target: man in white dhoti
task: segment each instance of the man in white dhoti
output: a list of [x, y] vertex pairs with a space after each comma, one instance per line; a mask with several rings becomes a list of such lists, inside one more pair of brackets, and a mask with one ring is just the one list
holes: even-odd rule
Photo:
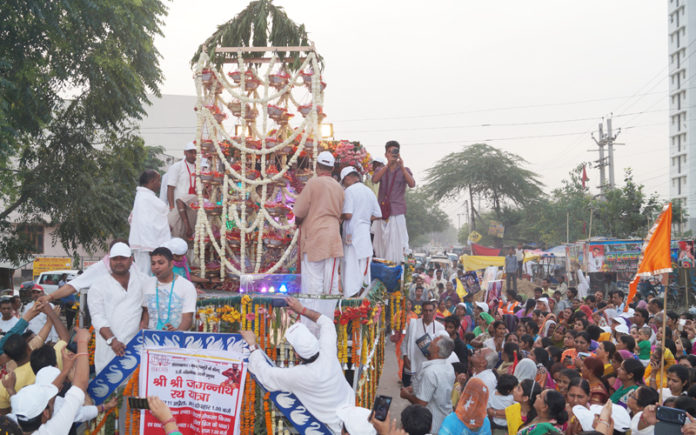
[[167, 206], [157, 196], [161, 181], [160, 175], [155, 170], [146, 170], [141, 174], [130, 218], [130, 225], [129, 244], [134, 253], [135, 263], [138, 270], [147, 275], [151, 275], [150, 264], [150, 252], [159, 247], [171, 239]]
[[398, 264], [402, 263], [405, 255], [409, 249], [408, 236], [405, 217], [406, 211], [405, 190], [407, 186], [411, 188], [415, 187], [415, 181], [409, 168], [405, 167], [400, 155], [400, 144], [395, 141], [390, 141], [385, 144], [387, 164], [373, 175], [373, 183], [379, 182], [379, 191], [378, 200], [382, 213], [382, 221], [376, 226], [374, 239], [375, 255]]
[[189, 142], [184, 149], [185, 158], [173, 164], [166, 173], [167, 183], [167, 202], [170, 210], [168, 218], [172, 229], [172, 236], [186, 239], [192, 237], [195, 226], [196, 218], [196, 213], [190, 206], [191, 202], [197, 200], [196, 185], [196, 157], [197, 153], [195, 143]]
[[331, 153], [324, 151], [317, 158], [316, 171], [317, 175], [309, 180], [296, 200], [293, 210], [301, 232], [300, 242], [301, 258], [301, 285], [303, 294], [338, 294], [338, 272], [343, 251], [339, 228], [340, 218], [344, 200], [344, 192], [340, 185], [331, 176], [335, 161]]
[[95, 281], [90, 289], [88, 303], [96, 338], [95, 347], [95, 366], [97, 374], [116, 356], [123, 356], [126, 346], [139, 330], [148, 325], [141, 325], [143, 318], [142, 302], [143, 298], [143, 283], [146, 278], [135, 270], [132, 274], [129, 270], [132, 263], [131, 249], [125, 243], [115, 243], [109, 253], [110, 257], [109, 261], [111, 271], [110, 275], [103, 275]]
[[348, 166], [341, 171], [341, 182], [345, 188], [345, 196], [342, 213], [343, 225], [343, 250], [344, 254], [341, 264], [341, 274], [344, 297], [351, 297], [358, 293], [364, 285], [370, 285], [370, 258], [372, 254], [372, 245], [370, 237], [370, 225], [373, 220], [381, 217], [380, 208], [375, 195], [370, 188], [361, 182], [360, 174], [354, 167]]
[[286, 330], [285, 337], [301, 361], [300, 365], [284, 368], [270, 366], [262, 350], [256, 347], [256, 337], [253, 331], [241, 331], [242, 336], [249, 346], [249, 370], [268, 391], [284, 391], [294, 393], [309, 412], [328, 427], [335, 434], [341, 434], [341, 421], [336, 413], [339, 409], [355, 403], [355, 393], [346, 380], [337, 357], [336, 344], [337, 337], [336, 330], [332, 320], [316, 311], [306, 308], [296, 299], [288, 297], [287, 304], [289, 308], [317, 325], [320, 330], [318, 339], [301, 323], [296, 323]]

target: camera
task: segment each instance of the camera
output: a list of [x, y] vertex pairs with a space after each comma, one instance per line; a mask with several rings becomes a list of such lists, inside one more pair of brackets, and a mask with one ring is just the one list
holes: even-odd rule
[[391, 150], [391, 154], [394, 156], [398, 156], [399, 154], [399, 149], [397, 148], [395, 148]]

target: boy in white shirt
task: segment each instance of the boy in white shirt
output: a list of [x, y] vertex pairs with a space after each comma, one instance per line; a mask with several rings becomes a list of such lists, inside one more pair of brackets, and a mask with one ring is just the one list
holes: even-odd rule
[[[507, 431], [507, 422], [505, 418], [495, 417], [497, 411], [503, 410], [514, 403], [514, 399], [511, 391], [517, 386], [518, 382], [517, 378], [515, 376], [508, 374], [503, 374], [499, 376], [497, 385], [494, 394], [489, 397], [488, 407], [488, 413], [491, 418], [491, 425], [493, 429], [503, 429]], [[501, 414], [499, 411], [497, 414]]]

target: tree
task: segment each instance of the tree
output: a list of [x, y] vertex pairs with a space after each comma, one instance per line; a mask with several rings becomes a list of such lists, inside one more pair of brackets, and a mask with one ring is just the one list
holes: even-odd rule
[[468, 190], [471, 210], [472, 229], [476, 229], [475, 221], [478, 214], [474, 206], [474, 198], [480, 197], [488, 201], [496, 215], [501, 218], [503, 208], [508, 201], [516, 205], [523, 205], [542, 196], [541, 183], [536, 174], [521, 166], [527, 162], [518, 155], [503, 151], [485, 144], [474, 144], [467, 147], [462, 151], [448, 154], [427, 171], [425, 191], [436, 200], [444, 198], [455, 199]]
[[[290, 19], [282, 7], [274, 5], [271, 0], [257, 0], [252, 2], [234, 18], [218, 26], [217, 30], [197, 49], [191, 61], [192, 65], [196, 63], [201, 53], [205, 51], [211, 60], [219, 66], [223, 61], [222, 57], [214, 56], [215, 47], [265, 47], [269, 45], [274, 47], [291, 46], [309, 46], [308, 35], [303, 24], [299, 25]], [[295, 52], [290, 53], [279, 51], [277, 56], [282, 59], [288, 56], [295, 59], [291, 67], [297, 68], [300, 64], [299, 53]], [[262, 57], [264, 53], [249, 53], [248, 56], [255, 57]]]
[[425, 191], [421, 189], [411, 190], [406, 192], [406, 198], [407, 210], [406, 217], [407, 229], [409, 236], [409, 244], [412, 246], [418, 246], [426, 242], [428, 233], [444, 231], [450, 224], [446, 214], [435, 204]]
[[13, 227], [21, 223], [41, 222], [55, 226], [65, 248], [74, 250], [78, 243], [92, 249], [122, 231], [132, 201], [135, 180], [146, 154], [142, 141], [129, 130], [131, 121], [142, 116], [150, 94], [158, 95], [162, 76], [153, 38], [160, 33], [161, 18], [167, 13], [162, 0], [141, 0], [137, 2], [70, 0], [51, 2], [32, 0], [7, 0], [0, 9], [0, 171], [0, 226], [4, 231], [0, 244], [0, 257], [14, 260], [27, 257], [30, 251]]

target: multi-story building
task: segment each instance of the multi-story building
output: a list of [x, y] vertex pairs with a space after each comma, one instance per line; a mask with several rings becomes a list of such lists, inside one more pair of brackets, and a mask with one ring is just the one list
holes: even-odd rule
[[696, 3], [685, 0], [668, 0], [668, 27], [669, 37], [668, 42], [669, 62], [670, 152], [669, 189], [671, 199], [682, 206], [688, 217], [679, 230], [690, 230], [696, 234], [696, 133], [696, 68], [696, 56], [692, 56], [696, 47]]

